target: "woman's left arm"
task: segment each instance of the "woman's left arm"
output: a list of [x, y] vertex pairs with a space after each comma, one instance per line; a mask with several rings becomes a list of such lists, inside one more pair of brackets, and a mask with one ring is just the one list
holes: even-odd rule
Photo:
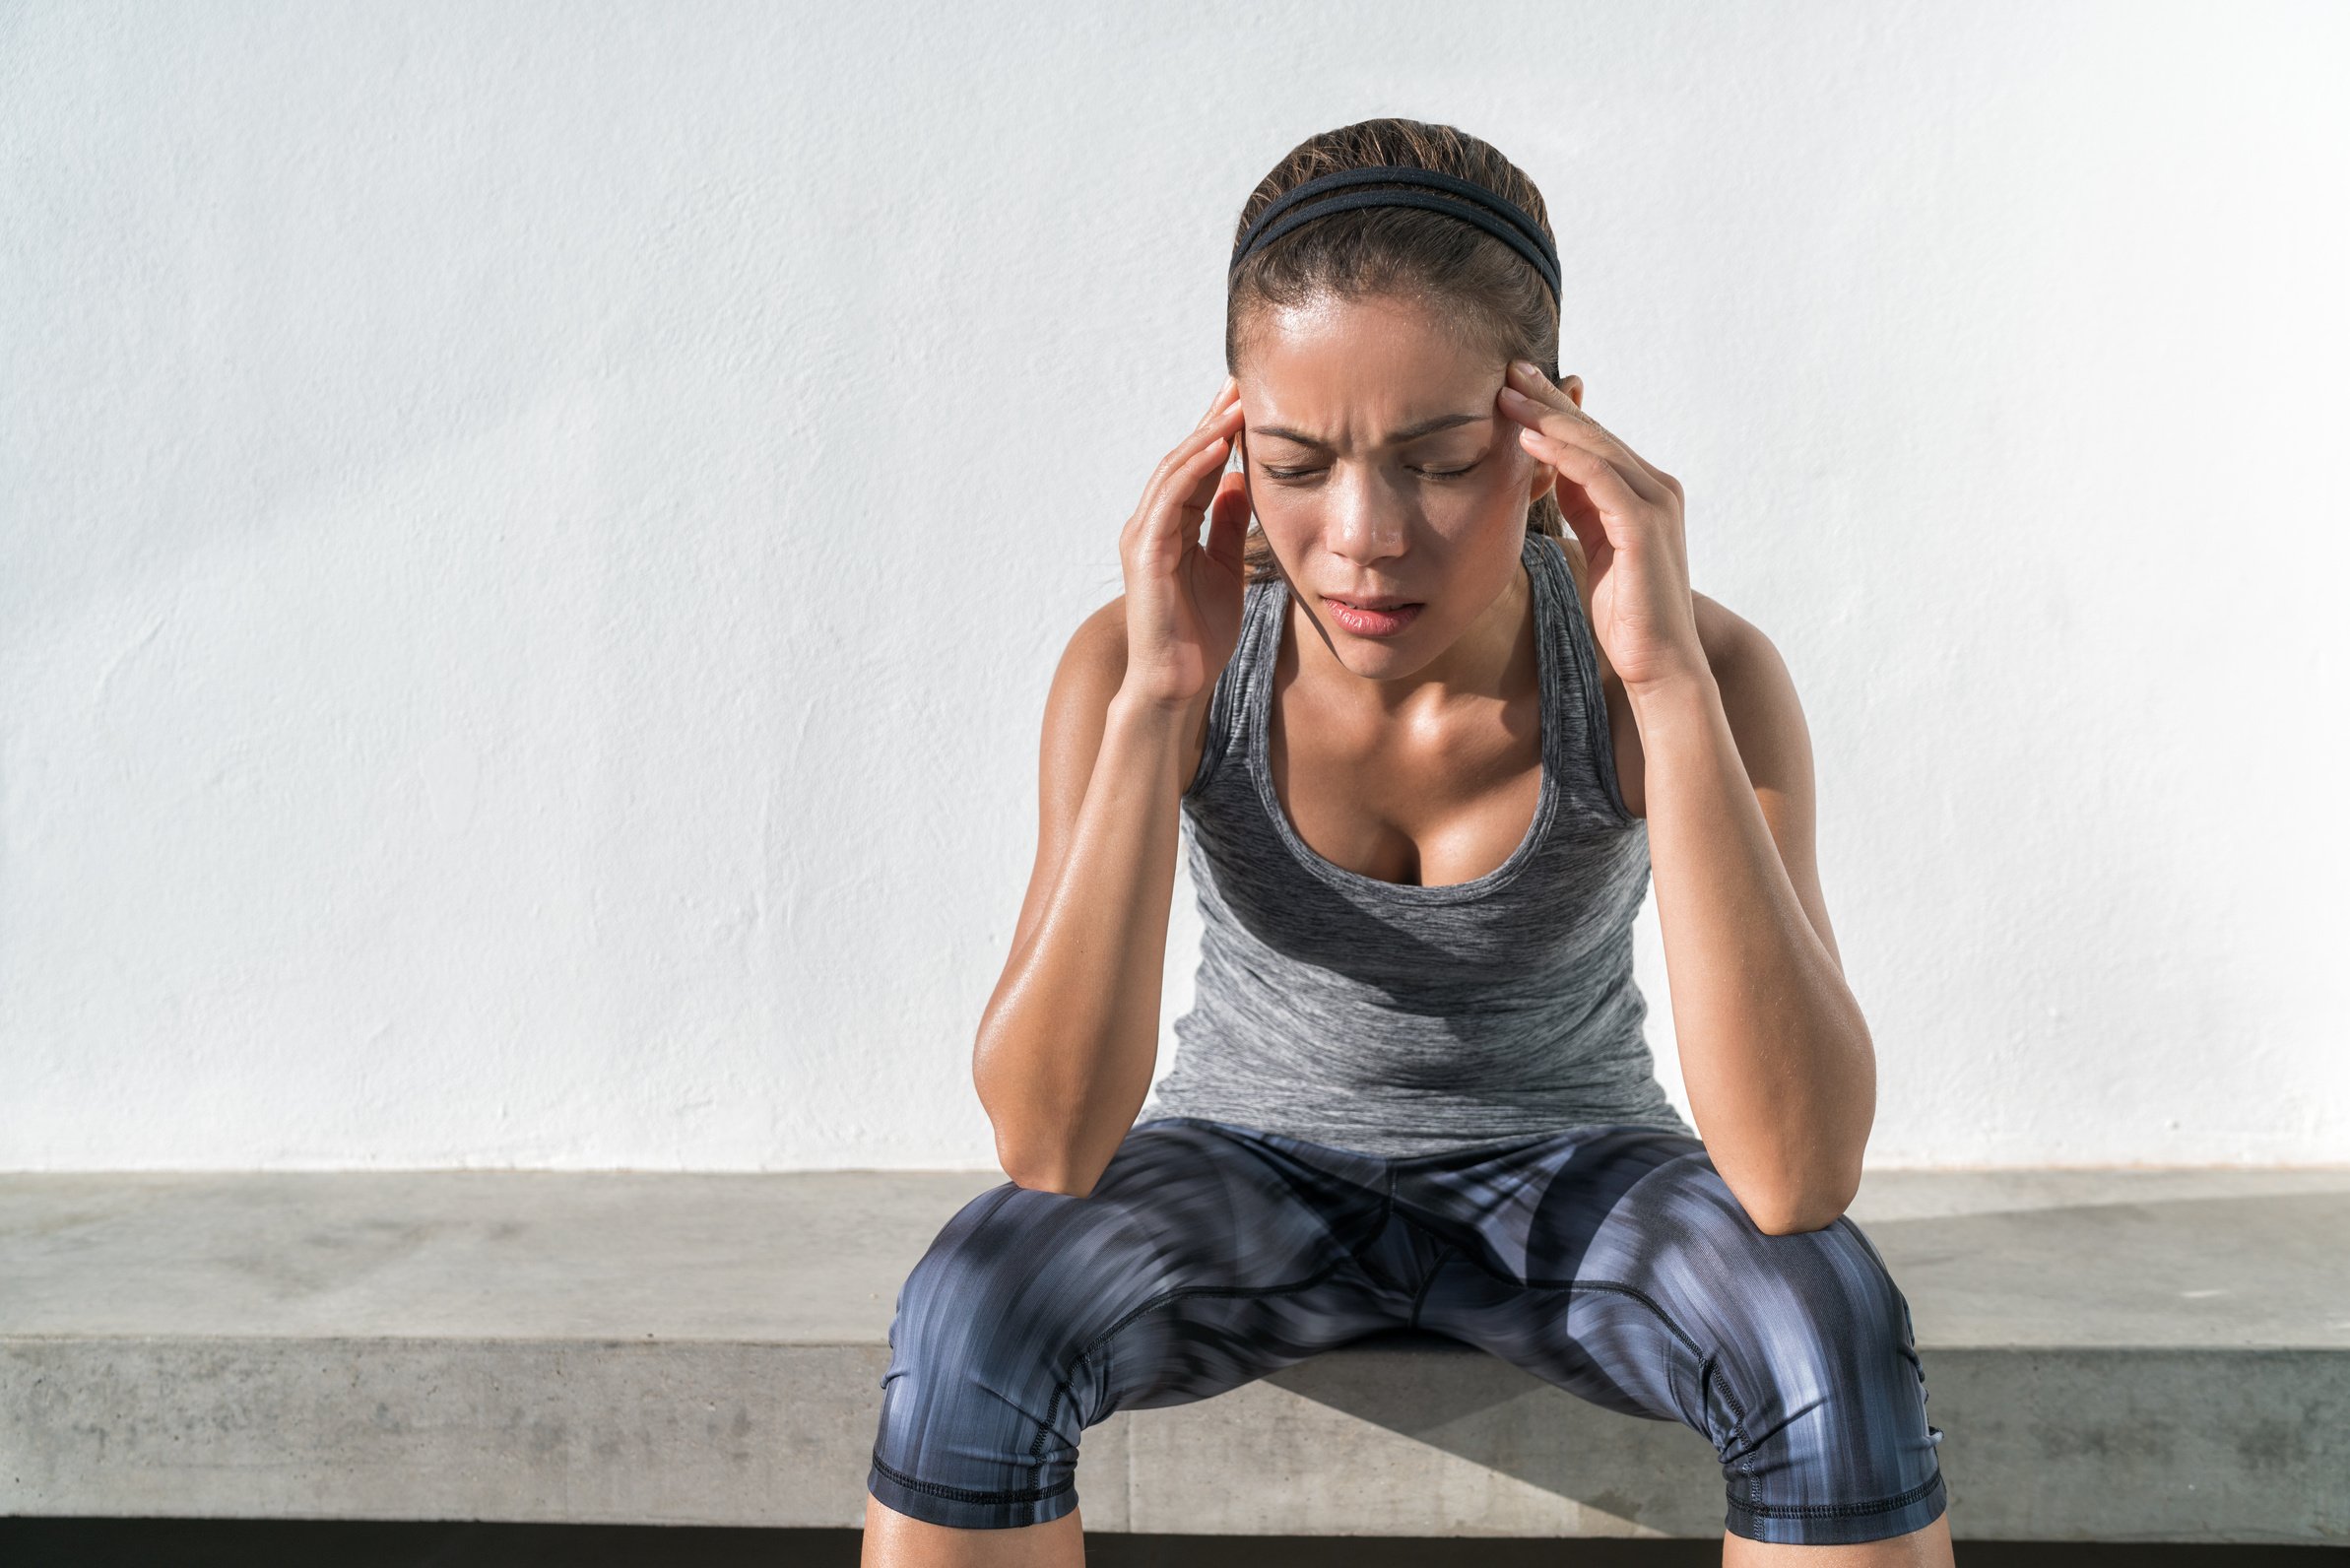
[[1673, 1021], [1692, 1113], [1720, 1174], [1762, 1228], [1774, 1234], [1822, 1229], [1843, 1213], [1857, 1192], [1876, 1100], [1872, 1038], [1832, 944], [1812, 854], [1813, 791], [1808, 738], [1792, 681], [1772, 644], [1747, 627], [1731, 638], [1713, 670], [1628, 691], [1640, 731], [1652, 875], [1665, 949]]
[[1556, 498], [1590, 564], [1593, 632], [1624, 684], [1640, 732], [1653, 887], [1665, 948], [1672, 1014], [1693, 1119], [1717, 1170], [1758, 1227], [1774, 1235], [1824, 1228], [1843, 1212], [1857, 1192], [1876, 1096], [1873, 1041], [1830, 939], [1813, 857], [1813, 782], [1807, 730], [1787, 668], [1765, 636], [1736, 620], [1711, 659], [1698, 633], [1683, 535], [1681, 487], [1580, 411], [1576, 376], [1562, 389], [1521, 361], [1498, 397], [1499, 410], [1519, 423], [1523, 447], [1557, 474]]

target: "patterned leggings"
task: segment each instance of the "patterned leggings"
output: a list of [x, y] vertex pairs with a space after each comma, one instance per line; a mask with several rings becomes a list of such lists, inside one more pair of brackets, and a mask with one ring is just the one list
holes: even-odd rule
[[1750, 1221], [1696, 1138], [1668, 1130], [1602, 1123], [1456, 1152], [1387, 1158], [1193, 1116], [1138, 1124], [1085, 1197], [1003, 1183], [974, 1198], [947, 1222], [898, 1292], [868, 1489], [883, 1506], [920, 1520], [960, 1528], [1011, 1528], [1052, 1521], [1077, 1508], [1076, 1462], [1081, 1431], [1119, 1410], [1172, 1405], [1210, 1397], [1368, 1335], [1412, 1326], [1470, 1343], [1609, 1410], [1685, 1423], [1713, 1443], [1727, 1482], [1727, 1531], [1761, 1542], [1856, 1543], [1916, 1532], [1943, 1513], [1947, 1501], [1908, 1305], [1873, 1245], [1848, 1215], [1819, 1231], [1771, 1236]]

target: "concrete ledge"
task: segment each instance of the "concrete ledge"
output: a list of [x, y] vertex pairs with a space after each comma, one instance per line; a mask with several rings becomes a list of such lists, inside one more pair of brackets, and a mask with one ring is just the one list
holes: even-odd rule
[[[1002, 1177], [995, 1172], [740, 1175], [445, 1171], [427, 1173], [0, 1174], [0, 1513], [409, 1519], [857, 1527], [896, 1288], [949, 1213]], [[1872, 1173], [1855, 1209], [1911, 1300], [1958, 1539], [2350, 1542], [2350, 1170]], [[1077, 1484], [1088, 1530], [1261, 1535], [1721, 1536], [1723, 1485], [1711, 1450], [1695, 1431], [1601, 1411], [1463, 1344], [1416, 1334], [1363, 1342], [1190, 1406], [1124, 1412], [1087, 1431]]]

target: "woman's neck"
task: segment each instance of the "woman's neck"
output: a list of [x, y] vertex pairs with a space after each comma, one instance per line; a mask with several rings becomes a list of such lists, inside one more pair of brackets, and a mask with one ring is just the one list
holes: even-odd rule
[[1290, 639], [1297, 649], [1292, 690], [1302, 687], [1314, 703], [1327, 711], [1355, 713], [1367, 722], [1405, 724], [1435, 716], [1467, 702], [1505, 701], [1538, 686], [1538, 665], [1532, 632], [1534, 600], [1528, 568], [1521, 561], [1506, 586], [1454, 642], [1417, 669], [1394, 678], [1365, 677], [1348, 668], [1329, 643], [1327, 634], [1294, 594], [1288, 606]]

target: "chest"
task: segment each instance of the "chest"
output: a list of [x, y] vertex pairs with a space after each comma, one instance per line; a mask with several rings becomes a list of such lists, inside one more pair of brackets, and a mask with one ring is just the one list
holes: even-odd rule
[[[1532, 832], [1541, 803], [1540, 690], [1527, 681], [1506, 698], [1471, 704], [1409, 725], [1317, 709], [1307, 697], [1274, 704], [1267, 716], [1265, 761], [1289, 827], [1314, 853], [1347, 871], [1392, 883], [1436, 886], [1476, 881], [1508, 862]], [[1619, 791], [1633, 816], [1645, 816], [1637, 723], [1627, 698], [1595, 640]]]
[[[1463, 727], [1462, 736], [1436, 730], [1403, 744], [1350, 742], [1346, 731], [1300, 724], [1295, 744], [1287, 741], [1276, 718], [1267, 755], [1276, 794], [1296, 834], [1319, 855], [1343, 868], [1384, 882], [1430, 886], [1475, 881], [1505, 864], [1529, 835], [1539, 806], [1541, 778], [1532, 700], [1519, 713]], [[1634, 817], [1645, 817], [1636, 723], [1618, 685], [1610, 687], [1608, 703], [1620, 794]]]

